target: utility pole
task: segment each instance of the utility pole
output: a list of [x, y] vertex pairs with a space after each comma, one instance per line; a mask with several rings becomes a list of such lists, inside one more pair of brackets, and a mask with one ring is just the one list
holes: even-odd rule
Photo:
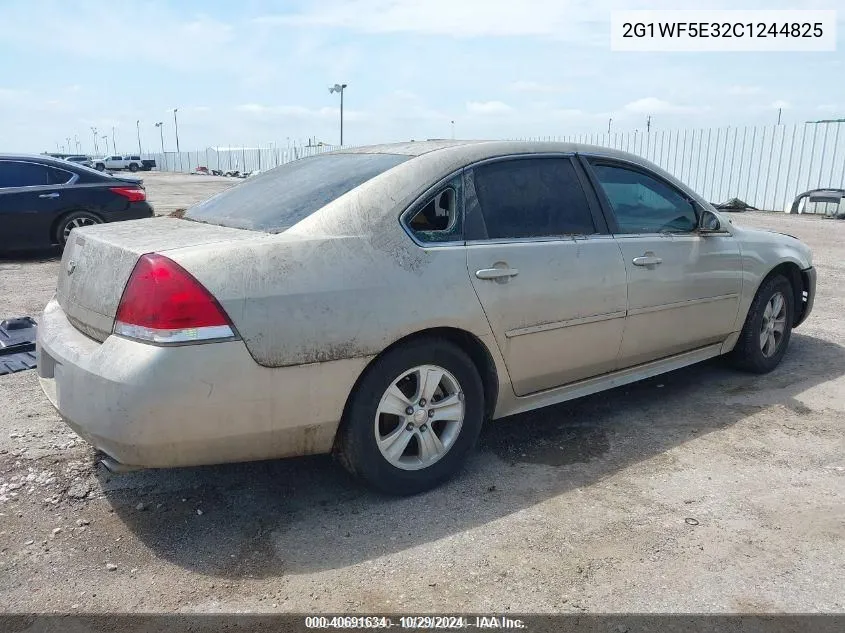
[[71, 139], [70, 137], [66, 137], [68, 152], [69, 154], [71, 151]]
[[651, 121], [651, 115], [648, 115], [647, 118], [646, 126], [647, 130], [647, 134], [650, 133]]
[[155, 127], [159, 128], [160, 132], [161, 146], [162, 160], [164, 164], [164, 169], [167, 170], [167, 160], [164, 148], [163, 135], [163, 122], [155, 122]]
[[94, 149], [95, 155], [98, 155], [99, 153], [98, 145], [97, 140], [97, 129], [94, 127], [90, 128], [93, 134], [94, 144]]
[[75, 134], [74, 139], [77, 153], [81, 153], [81, 148], [79, 140], [78, 135]]
[[116, 150], [115, 133], [115, 129], [113, 125], [112, 128], [112, 138], [113, 150], [115, 154], [117, 154]]
[[453, 120], [451, 120], [451, 137], [453, 141], [455, 138], [455, 121]]
[[102, 135], [101, 138], [103, 139], [104, 143], [105, 154], [106, 152], [107, 154], [108, 146], [108, 135]]
[[182, 169], [182, 163], [180, 150], [179, 143], [178, 126], [177, 115], [178, 108], [174, 108], [173, 110], [175, 130], [176, 144], [177, 150], [177, 154], [179, 158], [179, 166], [180, 172]]
[[777, 125], [781, 125], [782, 109], [783, 108], [778, 108], [778, 114], [777, 121]]
[[139, 152], [139, 156], [142, 155], [142, 150], [140, 134], [140, 129], [139, 125], [140, 121], [136, 119], [136, 127], [138, 144]]
[[343, 97], [345, 88], [347, 87], [347, 84], [336, 84], [332, 87], [328, 89], [330, 93], [339, 92], [340, 94], [340, 146], [343, 147], [343, 115], [344, 99]]
[[611, 131], [612, 118], [609, 118], [608, 125], [608, 136], [610, 135]]

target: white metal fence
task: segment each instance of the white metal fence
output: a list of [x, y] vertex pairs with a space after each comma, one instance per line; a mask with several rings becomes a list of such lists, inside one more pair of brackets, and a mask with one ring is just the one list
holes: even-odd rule
[[[660, 130], [536, 137], [527, 140], [568, 141], [617, 148], [640, 155], [657, 164], [712, 202], [719, 202], [736, 197], [759, 209], [788, 211], [794, 198], [805, 190], [828, 187], [845, 189], [845, 122], [803, 124]], [[219, 147], [190, 152], [153, 154], [159, 169], [189, 173], [200, 166], [218, 170], [247, 172], [267, 169], [299, 158], [337, 149], [330, 145], [252, 148]], [[810, 205], [808, 212], [824, 212], [825, 207]]]
[[145, 153], [143, 157], [156, 159], [157, 169], [164, 171], [190, 173], [199, 167], [226, 172], [237, 171], [243, 173], [270, 169], [279, 165], [301, 158], [338, 149], [338, 146], [322, 144], [284, 147], [209, 147], [205, 149], [194, 151], [155, 153]]

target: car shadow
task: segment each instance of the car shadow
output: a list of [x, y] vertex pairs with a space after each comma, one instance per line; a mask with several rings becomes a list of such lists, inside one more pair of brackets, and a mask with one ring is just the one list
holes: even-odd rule
[[[688, 441], [732, 425], [761, 410], [780, 405], [803, 415], [810, 411], [796, 397], [812, 387], [845, 374], [845, 348], [812, 336], [794, 334], [789, 352], [778, 370], [762, 377], [737, 372], [718, 359], [599, 394], [486, 424], [477, 450], [459, 476], [438, 489], [409, 498], [388, 498], [365, 490], [326, 456], [211, 467], [136, 472], [117, 475], [99, 472], [102, 488], [117, 515], [159, 557], [202, 574], [231, 578], [270, 577], [344, 567], [440, 539], [501, 518], [571, 490], [592, 485], [622, 469], [665, 452]], [[136, 508], [140, 500], [147, 509]]]
[[60, 259], [62, 255], [62, 250], [58, 245], [47, 248], [32, 249], [9, 251], [8, 252], [0, 251], [0, 264], [22, 263], [26, 263], [50, 261]]

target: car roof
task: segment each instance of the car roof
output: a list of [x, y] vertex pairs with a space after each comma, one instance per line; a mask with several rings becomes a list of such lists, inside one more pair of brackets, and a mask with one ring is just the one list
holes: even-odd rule
[[405, 155], [411, 157], [418, 157], [428, 153], [442, 151], [458, 158], [462, 156], [476, 161], [485, 157], [491, 158], [504, 155], [541, 152], [564, 153], [584, 153], [617, 158], [635, 163], [650, 164], [639, 156], [612, 148], [578, 143], [546, 141], [461, 140], [432, 139], [424, 141], [415, 141], [346, 148], [331, 153], [377, 153]]
[[0, 154], [0, 160], [16, 160], [34, 162], [39, 162], [60, 167], [66, 168], [67, 164], [66, 160], [53, 157], [47, 155], [33, 154]]

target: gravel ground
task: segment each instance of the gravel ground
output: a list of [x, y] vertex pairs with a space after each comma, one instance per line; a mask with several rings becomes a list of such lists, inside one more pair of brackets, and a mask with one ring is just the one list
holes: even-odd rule
[[[462, 611], [483, 612], [845, 612], [845, 430], [845, 222], [779, 215], [733, 215], [735, 223], [772, 228], [798, 236], [813, 247], [820, 280], [814, 313], [795, 335], [781, 368], [764, 377], [741, 374], [716, 360], [617, 390], [487, 425], [478, 450], [460, 477], [440, 489], [409, 499], [382, 498], [359, 487], [326, 457], [224, 466], [110, 475], [94, 464], [93, 452], [63, 425], [39, 389], [34, 371], [0, 377], [0, 609], [5, 611], [186, 612]], [[52, 294], [59, 262], [44, 254], [0, 262], [0, 316], [37, 314]], [[146, 174], [149, 196], [161, 213], [184, 207], [232, 183], [226, 179]]]

